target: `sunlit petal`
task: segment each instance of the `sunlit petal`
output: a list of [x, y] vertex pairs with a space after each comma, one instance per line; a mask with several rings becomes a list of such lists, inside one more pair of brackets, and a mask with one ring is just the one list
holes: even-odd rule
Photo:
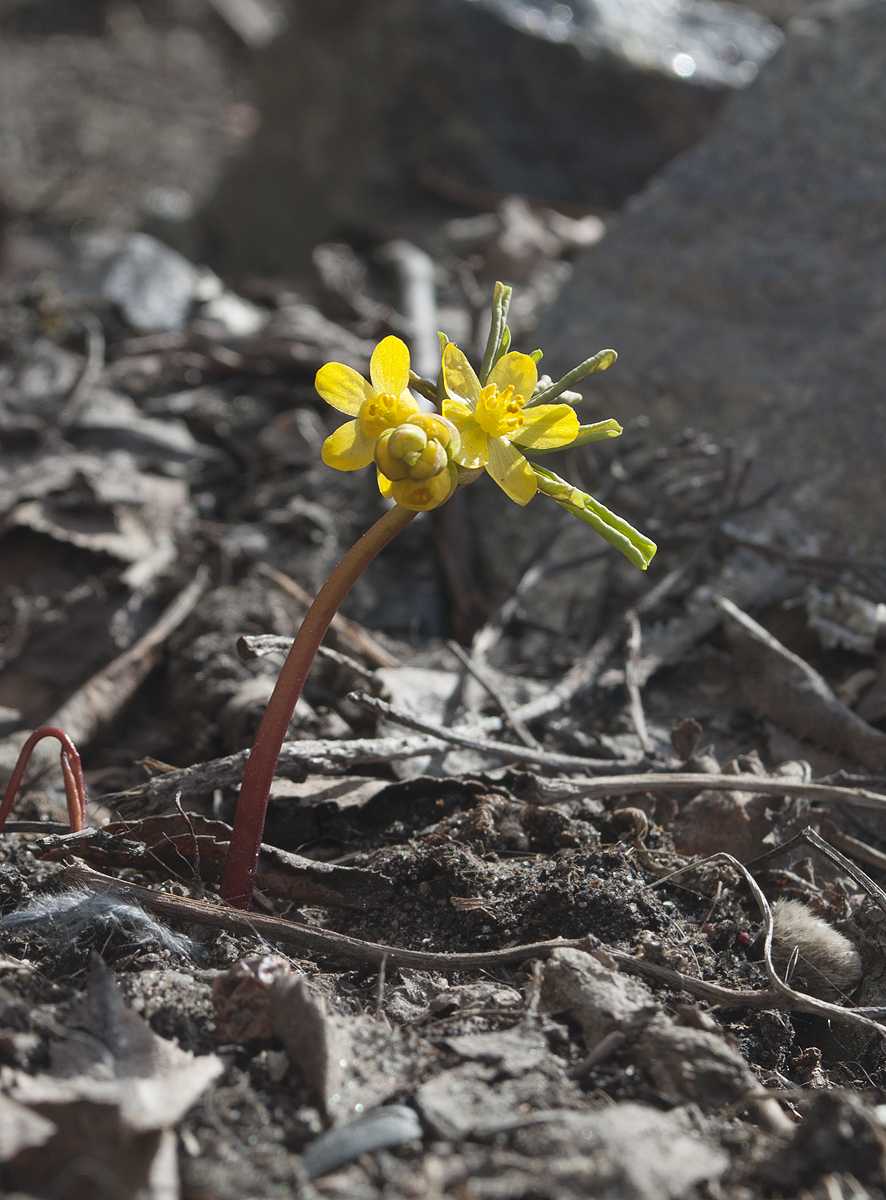
[[460, 448], [454, 459], [459, 465], [469, 468], [474, 468], [485, 465], [488, 460], [488, 439], [486, 434], [480, 427], [473, 414], [466, 405], [458, 401], [443, 400], [443, 416], [455, 425], [460, 435]]
[[487, 471], [510, 498], [520, 505], [526, 505], [537, 492], [537, 482], [531, 467], [524, 457], [510, 444], [500, 439], [489, 438], [489, 460]]
[[494, 385], [498, 391], [503, 392], [509, 385], [513, 386], [515, 393], [527, 401], [531, 398], [536, 386], [538, 378], [537, 368], [533, 359], [527, 355], [517, 352], [510, 352], [499, 359], [491, 371], [487, 382]]
[[350, 421], [341, 426], [325, 440], [322, 449], [322, 460], [329, 466], [339, 470], [347, 471], [359, 469], [366, 466], [373, 461], [375, 443], [375, 439], [368, 436], [363, 432], [356, 421]]
[[316, 376], [315, 383], [316, 388], [321, 397], [334, 408], [350, 416], [356, 416], [365, 400], [373, 395], [373, 390], [368, 382], [352, 368], [343, 364], [332, 362], [321, 367]]
[[410, 359], [408, 348], [400, 339], [394, 336], [388, 336], [379, 343], [373, 352], [370, 365], [370, 376], [374, 387], [377, 392], [399, 397], [407, 388], [409, 379]]
[[463, 352], [453, 343], [448, 343], [443, 353], [442, 362], [445, 389], [449, 396], [465, 403], [472, 412], [475, 408], [480, 394], [480, 386], [478, 378]]
[[377, 472], [377, 480], [380, 493], [384, 498], [389, 499], [392, 495], [392, 482], [384, 476], [381, 472]]
[[523, 426], [512, 440], [517, 445], [542, 449], [550, 449], [570, 444], [578, 436], [579, 428], [578, 417], [570, 406], [563, 404], [534, 406], [523, 410], [524, 420]]

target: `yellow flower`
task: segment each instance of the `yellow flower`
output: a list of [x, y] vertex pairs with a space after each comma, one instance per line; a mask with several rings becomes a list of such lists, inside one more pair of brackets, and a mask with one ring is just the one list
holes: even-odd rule
[[333, 407], [355, 419], [347, 422], [325, 440], [322, 450], [323, 461], [329, 466], [346, 471], [361, 469], [373, 461], [377, 439], [387, 430], [409, 421], [412, 416], [420, 412], [419, 405], [408, 390], [410, 363], [408, 347], [399, 339], [390, 335], [377, 345], [372, 355], [370, 366], [370, 384], [351, 367], [335, 362], [327, 364], [318, 371], [314, 385], [322, 398]]
[[516, 446], [550, 449], [570, 444], [579, 433], [579, 421], [572, 408], [565, 404], [539, 405], [523, 410], [535, 390], [538, 378], [535, 362], [528, 355], [512, 352], [501, 357], [490, 372], [487, 383], [483, 388], [464, 354], [451, 342], [444, 349], [442, 364], [446, 398], [443, 403], [443, 415], [455, 425], [461, 435], [461, 449], [453, 456], [459, 465], [471, 469], [483, 466], [510, 498], [522, 505], [528, 504], [537, 491], [536, 475]]

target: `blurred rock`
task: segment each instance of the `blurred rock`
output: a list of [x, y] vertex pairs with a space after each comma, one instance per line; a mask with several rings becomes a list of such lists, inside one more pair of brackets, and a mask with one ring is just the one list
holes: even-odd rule
[[108, 223], [126, 231], [142, 226], [196, 258], [207, 254], [224, 269], [284, 273], [305, 265], [315, 244], [355, 225], [396, 222], [416, 208], [438, 212], [439, 205], [416, 179], [421, 169], [437, 170], [437, 195], [465, 184], [592, 206], [616, 207], [666, 161], [703, 135], [726, 90], [746, 83], [775, 48], [781, 35], [766, 19], [736, 5], [708, 0], [624, 0], [619, 5], [524, 3], [520, 0], [386, 0], [373, 4], [326, 0], [217, 0], [197, 4], [158, 0], [149, 5], [0, 5], [0, 141], [0, 200], [12, 213]]
[[110, 267], [102, 288], [105, 297], [117, 303], [131, 326], [139, 331], [152, 332], [178, 330], [183, 326], [196, 295], [199, 283], [199, 273], [186, 258], [149, 235], [137, 233], [130, 237]]
[[[417, 182], [420, 173], [440, 195], [462, 185], [614, 208], [674, 155], [692, 145], [708, 128], [727, 87], [745, 82], [778, 44], [779, 32], [757, 15], [730, 5], [678, 0], [664, 13], [644, 2], [645, 24], [638, 23], [637, 11], [604, 17], [601, 10], [554, 5], [547, 17], [540, 7], [446, 0], [387, 0], [373, 5], [307, 0], [295, 10], [288, 30], [271, 45], [256, 67], [263, 126], [203, 214], [223, 269], [286, 270], [307, 260], [313, 246], [341, 228], [394, 221], [430, 198]], [[706, 38], [717, 50], [706, 58], [699, 47]]]
[[886, 249], [882, 237], [886, 202], [886, 3], [874, 2], [820, 11], [816, 18], [794, 23], [783, 51], [747, 92], [733, 99], [715, 136], [667, 169], [627, 213], [614, 232], [577, 264], [575, 275], [536, 335], [554, 369], [571, 366], [599, 345], [613, 345], [621, 355], [616, 369], [594, 382], [593, 395], [602, 395], [601, 411], [624, 421], [641, 412], [649, 415], [656, 438], [697, 421], [714, 434], [758, 442], [757, 483], [783, 482], [770, 531], [795, 538], [799, 528], [825, 529], [861, 551], [883, 551], [881, 508], [882, 448], [880, 436], [882, 379], [886, 362]]
[[592, 61], [612, 61], [710, 85], [741, 87], [756, 78], [760, 64], [770, 57], [780, 43], [781, 35], [765, 20], [736, 4], [706, 0], [672, 0], [664, 4], [651, 4], [646, 0], [623, 0], [615, 6], [593, 0], [574, 0], [571, 5], [545, 3], [541, 6], [520, 0], [479, 0], [484, 7], [499, 14], [513, 26], [555, 43], [572, 42]]

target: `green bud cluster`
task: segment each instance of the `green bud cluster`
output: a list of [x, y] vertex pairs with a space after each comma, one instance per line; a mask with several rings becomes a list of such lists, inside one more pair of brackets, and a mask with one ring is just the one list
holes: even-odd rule
[[375, 462], [380, 475], [386, 482], [382, 493], [391, 495], [401, 506], [421, 511], [436, 507], [450, 497], [457, 483], [457, 470], [452, 458], [460, 451], [461, 438], [453, 423], [436, 413], [415, 413], [406, 422], [384, 432], [376, 441]]

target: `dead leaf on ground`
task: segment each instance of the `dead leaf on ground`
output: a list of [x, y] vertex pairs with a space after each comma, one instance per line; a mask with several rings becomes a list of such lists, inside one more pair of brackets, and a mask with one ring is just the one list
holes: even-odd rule
[[100, 958], [94, 961], [86, 992], [71, 1011], [63, 1036], [52, 1043], [50, 1071], [34, 1076], [16, 1070], [8, 1099], [55, 1128], [40, 1144], [47, 1127], [31, 1126], [31, 1140], [20, 1133], [20, 1148], [8, 1159], [4, 1181], [7, 1185], [48, 1200], [63, 1194], [66, 1200], [97, 1200], [111, 1194], [122, 1199], [167, 1200], [178, 1193], [176, 1143], [173, 1128], [223, 1070], [222, 1061], [214, 1054], [197, 1057], [155, 1034], [141, 1018], [126, 1006], [110, 972]]

